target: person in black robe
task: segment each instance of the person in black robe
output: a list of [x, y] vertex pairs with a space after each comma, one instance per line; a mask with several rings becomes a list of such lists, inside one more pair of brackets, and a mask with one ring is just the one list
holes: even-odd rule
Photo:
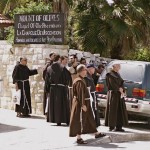
[[63, 81], [66, 83], [64, 84], [69, 86], [68, 87], [66, 90], [67, 90], [66, 93], [68, 94], [67, 97], [69, 101], [69, 108], [71, 112], [71, 108], [72, 104], [71, 102], [72, 100], [70, 98], [70, 92], [69, 88], [72, 87], [72, 78], [71, 74], [66, 67], [66, 66], [68, 63], [68, 57], [66, 56], [61, 56], [61, 65], [63, 68]]
[[[45, 80], [47, 69], [48, 67], [52, 65], [55, 58], [55, 53], [53, 52], [52, 51], [49, 55], [49, 60], [47, 61], [43, 70], [43, 76], [44, 82]], [[43, 114], [46, 115], [45, 111], [47, 98], [47, 95], [45, 87], [45, 83], [44, 84], [44, 88], [43, 101]]]
[[68, 87], [70, 80], [69, 82], [69, 77], [71, 80], [71, 77], [67, 69], [59, 62], [59, 58], [56, 56], [55, 62], [49, 67], [48, 68], [45, 81], [46, 89], [47, 93], [49, 93], [49, 99], [47, 105], [48, 105], [47, 118], [47, 122], [56, 123], [58, 124], [56, 125], [61, 125], [61, 123], [66, 123], [67, 125], [69, 124], [70, 116], [69, 106], [68, 91]]
[[104, 69], [104, 65], [103, 64], [99, 64], [97, 68], [95, 68], [95, 71], [93, 75], [92, 76], [94, 80], [95, 85], [96, 87], [99, 77], [103, 71]]
[[106, 84], [108, 89], [107, 98], [107, 103], [105, 119], [105, 125], [108, 126], [110, 131], [117, 131], [124, 132], [124, 129], [122, 129], [123, 126], [127, 126], [128, 124], [128, 117], [125, 102], [124, 97], [125, 93], [125, 89], [123, 84], [124, 82], [119, 73], [120, 68], [120, 64], [114, 64], [112, 70], [108, 73], [106, 75]]
[[14, 69], [12, 75], [13, 80], [13, 84], [15, 84], [16, 88], [16, 90], [21, 89], [21, 94], [20, 105], [17, 105], [16, 103], [15, 112], [17, 112], [17, 117], [30, 117], [29, 113], [30, 114], [32, 113], [31, 102], [30, 89], [29, 80], [29, 76], [30, 76], [34, 75], [38, 73], [36, 68], [32, 70], [27, 67], [27, 59], [26, 57], [22, 57], [21, 59], [20, 57], [20, 63], [17, 64]]
[[100, 126], [100, 117], [98, 109], [98, 104], [96, 96], [96, 90], [94, 82], [94, 78], [93, 80], [92, 75], [93, 75], [95, 71], [95, 67], [94, 64], [88, 64], [87, 67], [87, 76], [84, 78], [86, 82], [87, 87], [88, 87], [91, 89], [89, 90], [93, 99], [92, 104], [92, 108], [94, 116], [94, 117], [96, 124], [97, 127]]

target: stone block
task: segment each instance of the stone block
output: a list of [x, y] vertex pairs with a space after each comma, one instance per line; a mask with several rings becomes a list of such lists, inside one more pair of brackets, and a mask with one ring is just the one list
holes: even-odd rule
[[43, 103], [37, 103], [36, 106], [36, 114], [39, 115], [43, 115]]
[[22, 54], [25, 55], [33, 55], [34, 54], [34, 50], [35, 49], [26, 47], [22, 49]]
[[15, 47], [14, 50], [15, 51], [14, 54], [20, 56], [22, 56], [22, 47]]
[[39, 66], [41, 66], [37, 64], [33, 64], [30, 68], [31, 69], [38, 69]]
[[43, 91], [40, 87], [38, 91], [39, 94], [43, 94], [44, 93], [44, 89], [43, 87]]
[[42, 65], [42, 68], [45, 64], [45, 60], [41, 60], [43, 59], [39, 60], [38, 59], [38, 64], [41, 65]]
[[35, 44], [29, 44], [29, 47], [32, 48], [44, 48], [46, 46], [43, 44], [37, 44], [39, 45]]
[[37, 64], [38, 62], [38, 55], [33, 55], [32, 60], [31, 58], [32, 64]]
[[41, 94], [36, 94], [35, 97], [35, 102], [38, 103], [42, 103], [43, 99], [43, 95]]
[[34, 48], [34, 55], [37, 54], [42, 54], [43, 53], [43, 49], [41, 48], [36, 48], [38, 47]]
[[10, 61], [14, 61], [14, 57], [15, 59], [14, 55], [9, 55], [9, 59]]
[[2, 63], [5, 64], [7, 64], [8, 66], [9, 62], [9, 55], [7, 54], [5, 55], [3, 55], [2, 59]]
[[31, 90], [33, 94], [33, 95], [38, 94], [38, 89], [36, 88], [32, 88]]
[[31, 65], [30, 64], [32, 65], [32, 61], [33, 55], [23, 55], [27, 58], [28, 62], [27, 60], [27, 65]]
[[8, 102], [11, 102], [11, 98], [9, 97], [1, 97], [1, 108], [9, 109], [8, 108]]
[[6, 89], [8, 86], [8, 81], [7, 77], [3, 77], [3, 85]]
[[30, 84], [32, 88], [36, 88], [37, 86], [37, 82], [35, 81], [30, 81]]
[[34, 76], [30, 76], [29, 81], [30, 82], [34, 80]]
[[3, 70], [7, 71], [5, 70], [7, 70], [7, 65], [5, 64], [6, 65], [2, 65]]
[[9, 65], [7, 66], [7, 70], [6, 74], [7, 76], [11, 76], [14, 68], [14, 65]]
[[11, 51], [12, 45], [5, 45], [4, 50], [4, 54], [11, 54]]
[[15, 55], [14, 59], [14, 63], [15, 65], [17, 61], [21, 61], [20, 60], [21, 55]]
[[37, 82], [42, 80], [42, 76], [38, 74], [39, 75], [36, 75], [34, 76], [34, 80], [37, 81]]
[[17, 61], [11, 60], [9, 61], [9, 65], [13, 65], [13, 69], [17, 63]]
[[6, 76], [6, 70], [2, 70], [4, 69], [0, 67], [1, 69], [0, 70], [0, 74], [2, 78]]
[[9, 82], [9, 86], [11, 90], [12, 88], [15, 89], [15, 84], [14, 84], [11, 82]]
[[38, 59], [38, 60], [43, 58], [42, 55], [43, 54], [39, 54], [37, 55]]
[[56, 45], [45, 44], [45, 48], [55, 49], [56, 47]]
[[0, 47], [0, 55], [3, 55], [4, 51], [4, 49]]
[[68, 50], [60, 50], [60, 55], [63, 56], [68, 56]]
[[29, 44], [15, 44], [12, 46], [17, 47], [28, 47], [29, 48], [30, 47]]
[[55, 45], [56, 49], [69, 49], [69, 46], [67, 45]]
[[34, 88], [31, 87], [30, 90], [31, 98], [33, 101], [35, 96], [34, 89]]
[[36, 114], [36, 108], [34, 107], [32, 107], [32, 114]]
[[8, 88], [3, 91], [3, 96], [12, 98], [12, 94], [11, 89], [10, 87], [6, 87]]
[[13, 110], [14, 110], [14, 106], [13, 102], [9, 102], [7, 103], [8, 105], [8, 109]]
[[54, 53], [60, 54], [60, 50], [56, 49], [46, 48], [44, 49], [43, 50], [43, 59], [47, 58], [48, 56], [49, 58], [49, 54], [52, 52], [56, 52]]
[[8, 77], [9, 86], [10, 88], [10, 82], [12, 85], [13, 81], [13, 80], [11, 76]]
[[44, 81], [40, 81], [39, 83], [38, 81], [38, 85], [41, 87], [44, 87]]
[[12, 45], [8, 43], [7, 40], [0, 40], [1, 45]]
[[[49, 55], [52, 51], [52, 49], [48, 48], [44, 48], [42, 49], [43, 51], [43, 55], [45, 56], [45, 54], [47, 58]], [[44, 58], [45, 58], [45, 57], [44, 57]]]

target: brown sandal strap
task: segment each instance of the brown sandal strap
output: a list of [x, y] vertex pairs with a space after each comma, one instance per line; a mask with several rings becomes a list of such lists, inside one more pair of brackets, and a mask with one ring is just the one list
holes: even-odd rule
[[100, 138], [106, 136], [106, 134], [100, 133], [96, 135], [95, 134], [95, 138]]
[[80, 144], [87, 144], [86, 140], [85, 142], [81, 137], [81, 139], [77, 139], [77, 143]]

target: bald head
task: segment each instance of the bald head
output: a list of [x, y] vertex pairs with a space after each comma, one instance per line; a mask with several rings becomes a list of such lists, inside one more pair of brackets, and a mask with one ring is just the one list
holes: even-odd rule
[[112, 66], [113, 68], [112, 67], [113, 71], [118, 72], [121, 68], [120, 64], [115, 64]]
[[22, 65], [26, 65], [27, 63], [27, 58], [24, 56], [20, 58], [20, 62]]

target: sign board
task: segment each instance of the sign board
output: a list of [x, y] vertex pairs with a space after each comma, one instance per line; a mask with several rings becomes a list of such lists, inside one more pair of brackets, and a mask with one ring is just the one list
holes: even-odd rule
[[49, 14], [16, 14], [15, 17], [15, 34], [14, 43], [17, 44], [63, 44], [64, 42], [64, 14], [60, 13], [53, 13]]

